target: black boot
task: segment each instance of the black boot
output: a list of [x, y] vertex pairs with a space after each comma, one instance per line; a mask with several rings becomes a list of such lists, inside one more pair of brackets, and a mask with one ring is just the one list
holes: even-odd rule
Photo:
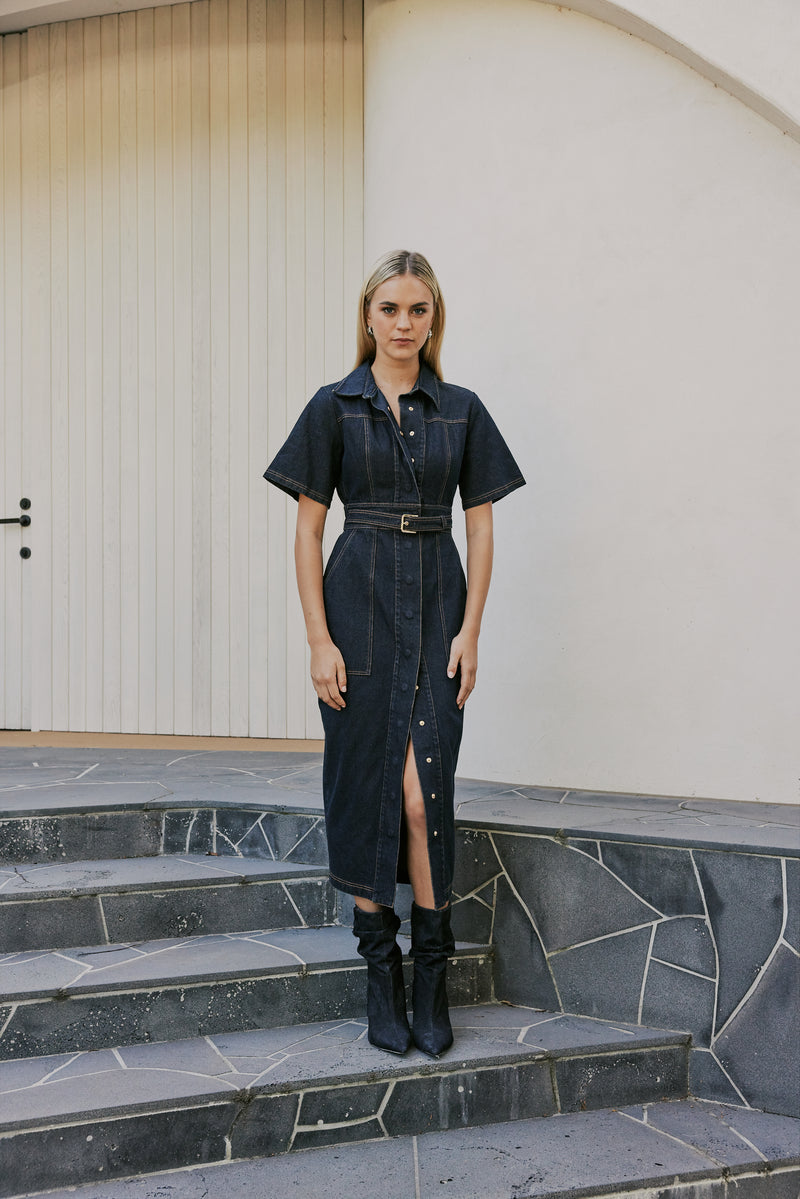
[[446, 989], [446, 974], [447, 958], [454, 952], [455, 946], [450, 927], [450, 909], [434, 910], [419, 907], [413, 903], [411, 915], [412, 943], [411, 956], [414, 960], [414, 973], [412, 998], [414, 1043], [420, 1050], [436, 1058], [453, 1044], [453, 1037], [449, 1016]]
[[404, 1054], [411, 1044], [411, 1034], [407, 1018], [402, 963], [402, 953], [396, 942], [396, 935], [401, 923], [393, 910], [386, 908], [374, 913], [354, 907], [354, 933], [359, 939], [358, 952], [368, 963], [367, 992], [368, 1020], [368, 1038], [371, 1044], [381, 1049], [398, 1054]]

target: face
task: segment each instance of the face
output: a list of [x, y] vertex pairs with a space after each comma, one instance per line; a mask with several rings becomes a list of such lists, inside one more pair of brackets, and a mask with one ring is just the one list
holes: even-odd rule
[[406, 274], [396, 276], [384, 282], [377, 288], [367, 309], [367, 324], [372, 327], [376, 348], [376, 363], [384, 356], [396, 363], [415, 360], [426, 341], [434, 318], [434, 298], [428, 286], [414, 275]]

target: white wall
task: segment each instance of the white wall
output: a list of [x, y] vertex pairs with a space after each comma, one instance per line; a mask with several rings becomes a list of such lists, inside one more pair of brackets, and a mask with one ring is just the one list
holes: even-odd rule
[[800, 562], [798, 558], [800, 413], [798, 399], [800, 268], [800, 146], [746, 106], [658, 49], [589, 17], [528, 0], [429, 0], [367, 4], [365, 23], [366, 257], [402, 243], [428, 253], [440, 275], [448, 303], [446, 375], [479, 391], [491, 407], [523, 466], [530, 485], [497, 507], [497, 568], [482, 644], [480, 688], [473, 698], [459, 772], [521, 783], [791, 802], [798, 799], [800, 704]]
[[265, 484], [262, 472], [312, 391], [326, 378], [341, 376], [352, 355], [352, 303], [362, 276], [362, 53], [360, 0], [199, 0], [188, 4], [54, 24], [0, 41], [0, 131], [5, 264], [0, 319], [5, 447], [2, 502], [12, 515], [22, 493], [32, 498], [28, 603], [20, 582], [19, 535], [3, 561], [8, 573], [0, 622], [5, 645], [21, 635], [32, 645], [31, 678], [8, 682], [10, 658], [2, 659], [7, 722], [20, 719], [42, 729], [300, 737], [318, 734], [319, 720], [305, 662], [305, 637], [290, 563], [295, 506]]

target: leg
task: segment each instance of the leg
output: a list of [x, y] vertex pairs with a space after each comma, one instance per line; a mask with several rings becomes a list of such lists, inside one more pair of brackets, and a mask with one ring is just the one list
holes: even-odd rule
[[453, 1040], [446, 990], [446, 973], [447, 959], [455, 950], [450, 927], [449, 905], [439, 911], [435, 909], [428, 843], [427, 825], [424, 801], [411, 742], [409, 742], [403, 779], [404, 809], [408, 841], [408, 870], [414, 893], [414, 902], [411, 915], [412, 941], [411, 955], [415, 963], [412, 1000], [414, 1044], [430, 1056], [437, 1057], [451, 1045]]
[[416, 904], [431, 909], [435, 906], [429, 856], [427, 822], [424, 801], [411, 740], [409, 739], [405, 762], [403, 780], [403, 800], [407, 839], [407, 866]]
[[402, 953], [395, 939], [401, 922], [391, 908], [375, 906], [375, 911], [366, 911], [359, 906], [355, 906], [353, 933], [359, 938], [358, 953], [367, 961], [367, 980], [368, 1038], [371, 1044], [393, 1053], [404, 1054], [411, 1044], [411, 1034], [406, 1014], [405, 991], [402, 964]]

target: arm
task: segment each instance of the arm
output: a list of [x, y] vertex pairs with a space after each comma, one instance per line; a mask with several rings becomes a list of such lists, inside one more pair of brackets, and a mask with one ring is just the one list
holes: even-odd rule
[[331, 638], [328, 630], [323, 597], [322, 541], [327, 513], [326, 506], [301, 494], [299, 497], [295, 544], [295, 558], [297, 581], [311, 655], [310, 665], [312, 681], [318, 697], [329, 706], [337, 710], [346, 707], [342, 693], [346, 691], [346, 672], [343, 657]]
[[490, 584], [493, 554], [493, 525], [492, 502], [467, 509], [465, 513], [467, 544], [467, 594], [464, 620], [461, 629], [452, 642], [448, 667], [448, 677], [454, 677], [459, 664], [461, 669], [460, 686], [456, 702], [461, 710], [475, 686], [477, 667], [477, 648], [483, 612]]

